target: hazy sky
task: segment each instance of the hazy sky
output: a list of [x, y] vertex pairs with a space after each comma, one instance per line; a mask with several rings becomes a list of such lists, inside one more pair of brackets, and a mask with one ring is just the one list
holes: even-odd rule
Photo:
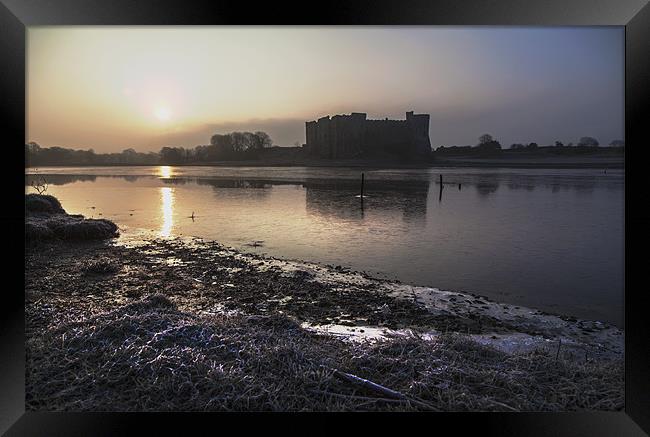
[[624, 31], [622, 27], [521, 28], [509, 27], [67, 27], [29, 27], [28, 32], [28, 139], [44, 146], [60, 146], [110, 152], [132, 147], [141, 150], [156, 150], [167, 145], [191, 147], [208, 143], [211, 134], [236, 130], [266, 130], [278, 146], [305, 142], [304, 121], [338, 113], [367, 112], [370, 118], [403, 118], [406, 110], [431, 114], [430, 135], [433, 146], [475, 144], [482, 133], [490, 133], [506, 147], [515, 142], [548, 144], [556, 140], [575, 143], [581, 136], [595, 136], [603, 145], [624, 135]]

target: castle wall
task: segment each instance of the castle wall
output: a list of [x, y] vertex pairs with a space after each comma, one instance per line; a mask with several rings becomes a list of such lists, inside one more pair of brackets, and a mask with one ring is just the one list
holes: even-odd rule
[[409, 142], [409, 131], [405, 120], [368, 120], [366, 127], [366, 131], [364, 148], [364, 152], [369, 155], [380, 153], [404, 153], [408, 152]]
[[314, 121], [306, 122], [306, 145], [310, 153], [315, 156], [332, 159], [357, 157], [362, 155], [367, 156], [380, 153], [389, 153], [409, 156], [429, 153], [431, 149], [428, 132], [429, 126], [429, 114], [415, 114], [408, 112], [405, 120], [368, 120], [366, 113], [353, 113], [349, 115], [336, 115], [332, 117], [327, 116]]
[[331, 142], [331, 158], [337, 158], [354, 157], [358, 155], [362, 152], [362, 146], [364, 142], [364, 134], [366, 118], [366, 114], [362, 113], [353, 113], [348, 116], [337, 115], [332, 117], [330, 126]]

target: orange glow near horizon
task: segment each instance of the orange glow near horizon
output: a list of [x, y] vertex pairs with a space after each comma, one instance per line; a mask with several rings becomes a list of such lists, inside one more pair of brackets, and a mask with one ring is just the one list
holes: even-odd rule
[[[46, 147], [54, 145], [82, 149], [93, 148], [96, 152], [118, 151], [132, 147], [139, 151], [158, 150], [164, 146], [194, 146], [208, 143], [220, 123], [240, 124], [231, 130], [267, 130], [280, 146], [304, 142], [304, 121], [328, 114], [354, 111], [403, 118], [406, 110], [417, 109], [417, 101], [427, 101], [421, 90], [407, 85], [415, 70], [427, 62], [415, 51], [409, 51], [412, 41], [398, 28], [377, 29], [317, 27], [300, 29], [287, 27], [107, 27], [72, 26], [68, 27], [29, 27], [28, 32], [28, 138]], [[277, 135], [258, 121], [290, 120], [292, 126], [279, 128]], [[436, 67], [434, 71], [427, 67], [427, 80], [442, 82], [445, 68]], [[462, 56], [438, 43], [438, 49], [456, 58]], [[432, 88], [437, 104], [450, 100]], [[373, 45], [383, 50], [369, 50]]]
[[287, 146], [305, 143], [304, 122], [328, 115], [365, 111], [369, 118], [404, 118], [405, 112], [431, 113], [430, 140], [437, 145], [475, 144], [481, 134], [490, 133], [503, 144], [536, 142], [550, 145], [554, 140], [573, 141], [584, 135], [596, 136], [602, 144], [623, 137], [623, 28], [488, 28], [423, 26], [364, 27], [340, 26], [242, 26], [31, 26], [27, 30], [27, 139], [46, 147], [56, 146], [107, 153], [133, 148], [139, 151], [156, 151], [165, 146], [193, 147], [208, 144], [212, 135], [240, 130], [268, 132], [276, 145]]

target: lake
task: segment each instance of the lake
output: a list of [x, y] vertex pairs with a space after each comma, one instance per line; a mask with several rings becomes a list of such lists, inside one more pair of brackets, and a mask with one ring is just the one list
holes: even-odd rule
[[[551, 312], [623, 325], [624, 257], [624, 170], [568, 169], [497, 169], [463, 168], [379, 170], [365, 169], [365, 196], [362, 203], [359, 194], [362, 169], [352, 168], [250, 167], [118, 167], [30, 168], [26, 177], [27, 192], [34, 178], [44, 177], [48, 185], [47, 193], [58, 197], [67, 212], [114, 220], [119, 226], [125, 239], [149, 234], [157, 237], [194, 236], [217, 241], [240, 250], [340, 266], [407, 283], [480, 294], [499, 301], [542, 309]], [[439, 187], [439, 175], [443, 176], [443, 190]]]

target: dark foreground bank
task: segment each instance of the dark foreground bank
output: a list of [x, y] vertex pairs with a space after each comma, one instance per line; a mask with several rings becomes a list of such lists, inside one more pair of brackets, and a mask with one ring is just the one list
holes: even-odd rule
[[[41, 241], [31, 240], [26, 254], [26, 302], [27, 350], [26, 405], [30, 410], [123, 411], [229, 410], [322, 411], [355, 410], [512, 411], [619, 410], [623, 408], [623, 364], [621, 351], [611, 350], [616, 331], [602, 324], [562, 319], [552, 315], [516, 313], [511, 317], [483, 298], [440, 295], [404, 295], [400, 284], [381, 281], [338, 268], [282, 261], [237, 252], [212, 243], [172, 240], [147, 240], [129, 246], [112, 244], [103, 238], [66, 240], [56, 237]], [[480, 344], [477, 338], [517, 338], [544, 339], [539, 346], [516, 351]], [[318, 326], [342, 326], [360, 336], [344, 337], [324, 333]], [[386, 335], [365, 339], [362, 334], [381, 328]]]

